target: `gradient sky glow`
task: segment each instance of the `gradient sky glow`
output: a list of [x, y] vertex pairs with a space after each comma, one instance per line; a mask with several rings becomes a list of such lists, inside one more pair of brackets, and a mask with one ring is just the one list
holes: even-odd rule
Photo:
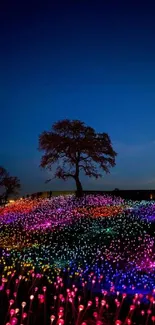
[[55, 181], [47, 185], [43, 183], [50, 176], [39, 169], [40, 154], [37, 150], [38, 144], [38, 135], [44, 130], [48, 130], [54, 121], [65, 118], [81, 119], [100, 132], [108, 132], [111, 137], [115, 149], [118, 153], [117, 166], [111, 170], [111, 175], [107, 175], [102, 180], [83, 179], [84, 189], [113, 189], [117, 186], [121, 189], [136, 189], [155, 188], [155, 18], [155, 1], [105, 1], [94, 0], [50, 1], [42, 2], [26, 1], [11, 1], [4, 4], [0, 15], [1, 41], [0, 61], [1, 75], [1, 91], [0, 164], [7, 168], [11, 174], [18, 176], [22, 182], [22, 194], [51, 189], [74, 189], [74, 184], [69, 181], [67, 183]]

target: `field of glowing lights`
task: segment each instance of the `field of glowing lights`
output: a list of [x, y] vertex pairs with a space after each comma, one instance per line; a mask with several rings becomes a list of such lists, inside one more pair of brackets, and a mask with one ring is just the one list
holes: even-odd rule
[[0, 319], [4, 325], [38, 325], [42, 324], [65, 325], [128, 325], [132, 324], [141, 325], [155, 324], [155, 202], [151, 201], [134, 202], [108, 196], [89, 196], [78, 200], [72, 195], [45, 199], [38, 199], [34, 200], [28, 199], [20, 200], [0, 208]]

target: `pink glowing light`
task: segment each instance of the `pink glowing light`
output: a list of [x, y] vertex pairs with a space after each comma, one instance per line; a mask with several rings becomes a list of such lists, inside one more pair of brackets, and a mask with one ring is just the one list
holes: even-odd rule
[[79, 305], [78, 310], [79, 308], [79, 312], [82, 312], [80, 311], [84, 310], [84, 305]]
[[92, 301], [88, 301], [87, 307], [88, 305], [88, 307], [92, 306]]
[[52, 323], [55, 319], [55, 315], [51, 315], [50, 318], [50, 319]]
[[123, 323], [119, 320], [116, 320], [115, 325], [121, 325]]
[[22, 318], [25, 319], [27, 317], [27, 313], [25, 312], [22, 314]]

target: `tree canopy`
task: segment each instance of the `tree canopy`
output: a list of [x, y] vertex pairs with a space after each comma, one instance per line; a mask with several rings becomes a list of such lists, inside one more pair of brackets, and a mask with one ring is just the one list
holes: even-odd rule
[[0, 166], [0, 199], [3, 200], [7, 201], [8, 197], [13, 194], [17, 194], [19, 189], [20, 189], [20, 180], [16, 177], [10, 175], [8, 171], [4, 168]]
[[86, 176], [98, 178], [102, 176], [103, 172], [108, 173], [110, 172], [110, 168], [115, 166], [115, 159], [117, 154], [113, 149], [110, 137], [107, 133], [97, 133], [92, 127], [85, 125], [85, 123], [79, 120], [70, 120], [66, 119], [54, 123], [50, 131], [44, 131], [39, 137], [39, 150], [44, 152], [41, 161], [41, 167], [51, 170], [54, 165], [57, 164], [56, 170], [54, 173], [54, 177], [65, 180], [69, 178], [73, 178], [76, 181], [77, 195], [81, 196], [83, 191], [79, 176], [82, 170]]

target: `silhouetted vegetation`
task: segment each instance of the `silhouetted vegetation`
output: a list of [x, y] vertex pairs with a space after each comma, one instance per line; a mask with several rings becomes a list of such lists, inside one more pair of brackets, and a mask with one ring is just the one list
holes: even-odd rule
[[54, 123], [50, 131], [44, 131], [39, 137], [39, 150], [43, 151], [44, 153], [41, 160], [41, 167], [46, 168], [50, 170], [55, 169], [54, 165], [58, 164], [54, 173], [54, 177], [65, 180], [71, 178], [75, 180], [77, 191], [77, 196], [80, 197], [84, 193], [80, 179], [80, 174], [81, 170], [86, 176], [96, 178], [102, 177], [101, 171], [108, 173], [110, 172], [110, 168], [115, 166], [115, 161], [116, 153], [113, 148], [109, 135], [106, 133], [97, 133], [92, 127], [85, 125], [85, 123], [79, 120], [70, 120], [66, 119]]
[[6, 203], [10, 195], [15, 194], [15, 196], [18, 192], [20, 188], [20, 181], [17, 177], [11, 176], [7, 170], [5, 168], [1, 167], [0, 168], [0, 203]]

